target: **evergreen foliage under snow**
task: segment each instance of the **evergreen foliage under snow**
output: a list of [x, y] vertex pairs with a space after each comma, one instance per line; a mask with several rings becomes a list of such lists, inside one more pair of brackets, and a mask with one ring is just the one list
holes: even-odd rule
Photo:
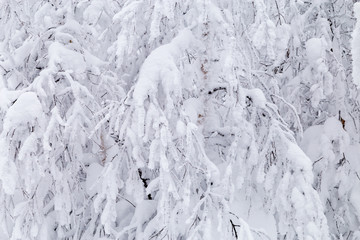
[[89, 0], [23, 0], [0, 0], [0, 239], [23, 240], [74, 239], [161, 240], [276, 239], [305, 240], [339, 239], [360, 240], [360, 2], [344, 0], [317, 0], [311, 1], [289, 0]]

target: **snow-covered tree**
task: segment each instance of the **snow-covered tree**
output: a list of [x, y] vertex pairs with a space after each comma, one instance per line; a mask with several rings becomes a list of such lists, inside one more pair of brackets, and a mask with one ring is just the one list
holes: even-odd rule
[[359, 19], [358, 3], [342, 0], [301, 1], [289, 0], [264, 1], [200, 0], [164, 0], [18, 1], [2, 0], [0, 4], [0, 85], [0, 239], [355, 239], [359, 238], [360, 200], [359, 127], [360, 111], [357, 85], [359, 24], [354, 21], [353, 10]]
[[[240, 57], [247, 54], [241, 47], [241, 37], [237, 28], [243, 27], [240, 21], [250, 21], [245, 18], [234, 19], [239, 14], [232, 2], [215, 3], [211, 1], [200, 1], [193, 3], [176, 3], [172, 11], [178, 22], [169, 34], [177, 36], [168, 42], [151, 51], [142, 64], [135, 84], [123, 100], [109, 103], [107, 117], [103, 122], [109, 121], [110, 133], [117, 141], [125, 158], [118, 159], [119, 163], [110, 162], [106, 171], [113, 171], [114, 163], [119, 169], [115, 172], [122, 172], [127, 169], [126, 174], [121, 176], [124, 187], [120, 192], [130, 198], [139, 206], [152, 204], [152, 211], [141, 217], [136, 208], [129, 225], [119, 232], [113, 227], [105, 228], [106, 232], [115, 236], [140, 239], [169, 237], [174, 238], [199, 239], [251, 237], [266, 238], [266, 234], [247, 226], [242, 218], [240, 211], [241, 205], [262, 203], [263, 213], [277, 216], [272, 224], [277, 225], [279, 237], [286, 236], [291, 240], [299, 237], [328, 238], [327, 226], [318, 195], [311, 186], [312, 177], [310, 160], [302, 153], [277, 111], [275, 106], [267, 102], [261, 90], [255, 88], [251, 75], [253, 65]], [[117, 209], [109, 204], [115, 204], [116, 188], [111, 194], [109, 182], [114, 183], [114, 174], [110, 174], [103, 179], [103, 193], [99, 195], [102, 202], [106, 198], [105, 208]], [[148, 50], [155, 38], [153, 30], [157, 35], [162, 27], [152, 28], [158, 19], [151, 16], [148, 26]], [[310, 204], [310, 209], [306, 213], [299, 211], [301, 204]], [[152, 14], [166, 8], [159, 3]], [[244, 9], [254, 10], [252, 4], [243, 4]], [[162, 24], [166, 23], [169, 17], [161, 14]], [[116, 216], [112, 215], [113, 223], [116, 227]], [[125, 9], [133, 11], [130, 4]], [[265, 4], [259, 1], [259, 8]]]
[[86, 209], [91, 202], [85, 190], [86, 165], [93, 161], [101, 161], [104, 149], [101, 135], [89, 139], [89, 134], [95, 125], [94, 113], [98, 111], [101, 104], [101, 98], [110, 88], [115, 95], [117, 88], [114, 75], [106, 66], [106, 64], [101, 58], [98, 39], [94, 39], [92, 32], [94, 28], [88, 26], [89, 14], [76, 14], [77, 6], [70, 1], [60, 2], [48, 2], [30, 1], [21, 4], [6, 0], [1, 8], [4, 12], [2, 20], [9, 30], [3, 34], [1, 48], [2, 60], [1, 99], [2, 97], [1, 113], [2, 119], [0, 141], [1, 157], [0, 166], [2, 189], [2, 234], [4, 238], [19, 239], [79, 238], [86, 227], [86, 211], [78, 211], [82, 208]]
[[354, 8], [355, 16], [357, 20], [356, 26], [355, 24], [354, 31], [352, 37], [353, 37], [352, 42], [352, 46], [353, 66], [353, 71], [352, 73], [353, 79], [356, 85], [359, 86], [360, 84], [359, 75], [360, 77], [359, 68], [360, 63], [359, 65], [360, 59], [359, 60], [360, 55], [359, 52], [359, 47], [357, 43], [359, 42], [360, 34], [360, 14], [359, 3], [355, 3]]

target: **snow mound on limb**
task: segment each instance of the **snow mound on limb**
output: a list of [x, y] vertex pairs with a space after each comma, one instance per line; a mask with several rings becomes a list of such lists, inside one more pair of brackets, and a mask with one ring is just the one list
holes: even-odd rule
[[293, 159], [291, 162], [291, 168], [294, 172], [296, 175], [297, 171], [299, 173], [301, 172], [304, 176], [304, 180], [310, 183], [313, 181], [312, 166], [312, 162], [300, 148], [298, 145], [291, 143], [288, 147], [287, 156], [289, 159]]
[[[138, 129], [137, 131], [139, 136], [143, 137], [145, 133], [145, 121], [150, 122], [155, 119], [145, 116], [155, 116], [160, 114], [156, 110], [149, 107], [149, 112], [144, 109], [144, 101], [147, 99], [155, 101], [154, 105], [157, 109], [160, 105], [156, 99], [159, 99], [160, 104], [166, 104], [167, 113], [171, 113], [172, 109], [174, 109], [174, 99], [179, 98], [182, 92], [181, 75], [177, 65], [179, 60], [186, 49], [190, 47], [195, 40], [195, 39], [192, 33], [189, 29], [184, 29], [169, 43], [159, 47], [151, 52], [150, 54], [145, 60], [140, 70], [139, 77], [134, 89], [133, 98]], [[166, 125], [163, 119], [158, 119], [155, 121]], [[146, 136], [144, 141], [147, 141]]]
[[[350, 144], [350, 140], [349, 136], [346, 131], [342, 128], [341, 122], [334, 117], [330, 117], [332, 118], [327, 119], [323, 125], [318, 125], [310, 127], [304, 132], [304, 137], [301, 146], [305, 152], [312, 160], [317, 160], [320, 154], [331, 159], [333, 158], [328, 154], [332, 152], [331, 145], [325, 144], [326, 142], [330, 143], [332, 141], [338, 141], [340, 151], [343, 152], [346, 150], [346, 146]], [[322, 148], [318, 148], [319, 145], [322, 145]]]
[[10, 126], [20, 126], [25, 123], [29, 123], [35, 126], [35, 121], [41, 117], [43, 113], [42, 106], [35, 93], [31, 92], [24, 92], [8, 110], [4, 120], [4, 133], [12, 127]]
[[[9, 153], [8, 143], [7, 139], [8, 137], [8, 133], [15, 130], [17, 131], [21, 131], [25, 128], [26, 129], [31, 126], [39, 125], [43, 115], [42, 106], [35, 93], [31, 92], [24, 92], [8, 110], [5, 116], [4, 121], [2, 134], [0, 136], [0, 179], [2, 182], [2, 187], [6, 194], [14, 194], [17, 182], [18, 177], [18, 173], [14, 162], [10, 160]], [[21, 132], [16, 134], [22, 134]], [[13, 127], [16, 126], [16, 129]]]
[[322, 38], [310, 38], [306, 43], [306, 53], [310, 64], [316, 64], [316, 62], [320, 59], [325, 57], [326, 43]]
[[180, 72], [176, 65], [177, 59], [179, 59], [184, 50], [189, 47], [194, 40], [194, 36], [190, 30], [184, 29], [168, 44], [161, 46], [153, 51], [144, 62], [140, 70], [139, 78], [134, 90], [133, 96], [136, 106], [142, 106], [145, 99], [149, 96], [154, 96], [158, 91], [158, 86], [160, 82], [168, 98], [172, 94], [170, 93], [179, 94], [180, 92]]
[[189, 117], [189, 121], [195, 123], [198, 121], [201, 116], [204, 116], [204, 110], [202, 104], [201, 99], [197, 98], [190, 98], [186, 100], [185, 100], [183, 104], [185, 114]]
[[251, 89], [244, 90], [245, 92], [247, 105], [253, 105], [257, 107], [264, 108], [265, 108], [265, 106], [267, 101], [265, 96], [261, 89], [255, 88]]
[[[16, 183], [17, 185], [18, 173], [16, 167], [16, 165], [12, 162], [8, 161], [7, 156], [1, 149], [0, 151], [0, 179], [2, 183], [2, 187], [5, 193], [11, 195], [15, 193]], [[3, 145], [1, 139], [0, 141], [0, 145]]]
[[85, 72], [86, 68], [86, 64], [84, 59], [82, 55], [79, 53], [68, 49], [61, 44], [56, 42], [55, 42], [50, 45], [48, 52], [49, 50], [49, 67], [53, 69], [57, 69], [57, 64], [61, 65], [62, 69], [67, 70], [73, 70], [77, 73], [81, 73]]
[[[289, 227], [295, 225], [297, 226], [292, 234], [298, 238], [296, 239], [328, 239], [329, 237], [327, 221], [323, 213], [323, 209], [320, 198], [315, 189], [313, 189], [311, 185], [313, 181], [312, 164], [311, 160], [306, 155], [295, 143], [288, 143], [286, 157], [289, 162], [289, 170], [284, 175], [280, 182], [279, 187], [277, 190], [275, 205], [279, 212], [284, 212], [285, 214], [280, 214], [279, 225], [279, 232], [282, 234], [286, 234], [291, 232]], [[288, 219], [282, 216], [287, 214], [286, 213], [292, 216]], [[291, 192], [289, 198], [284, 198], [288, 192]], [[289, 239], [293, 239], [290, 234]]]

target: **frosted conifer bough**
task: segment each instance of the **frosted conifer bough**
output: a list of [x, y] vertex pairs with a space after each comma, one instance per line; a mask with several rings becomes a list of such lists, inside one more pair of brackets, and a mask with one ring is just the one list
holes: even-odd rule
[[346, 0], [297, 1], [293, 0], [266, 1], [204, 0], [160, 0], [22, 1], [0, 0], [0, 239], [19, 240], [159, 240], [163, 239], [180, 240], [276, 240], [360, 240], [360, 101], [359, 97], [360, 73], [359, 3]]

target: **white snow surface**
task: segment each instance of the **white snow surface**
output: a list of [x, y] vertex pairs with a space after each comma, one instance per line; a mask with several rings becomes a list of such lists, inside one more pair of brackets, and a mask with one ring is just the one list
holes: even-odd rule
[[59, 64], [63, 70], [69, 70], [74, 71], [77, 73], [81, 73], [85, 72], [86, 68], [86, 63], [83, 57], [80, 53], [70, 50], [63, 45], [57, 42], [55, 42], [50, 45], [49, 50], [49, 67], [53, 69], [56, 69]]
[[4, 121], [4, 129], [11, 129], [12, 126], [20, 126], [25, 125], [28, 123], [32, 125], [36, 124], [37, 120], [41, 120], [43, 113], [42, 107], [40, 102], [35, 93], [31, 92], [26, 92], [22, 94], [8, 110], [5, 116]]
[[140, 70], [139, 78], [134, 91], [133, 96], [136, 106], [142, 106], [143, 103], [148, 96], [154, 97], [160, 87], [157, 85], [161, 84], [167, 96], [171, 94], [178, 95], [181, 89], [180, 73], [177, 66], [177, 59], [183, 54], [185, 49], [189, 47], [194, 38], [190, 30], [184, 29], [168, 44], [166, 44], [152, 51], [151, 53], [144, 62]]
[[[340, 239], [345, 236], [354, 239], [360, 238], [360, 140], [359, 136], [360, 42], [360, 2], [341, 0], [333, 1], [330, 7], [326, 0], [307, 1], [225, 0], [184, 1], [174, 0], [140, 0], [20, 1], [0, 1], [0, 136], [0, 239], [90, 239], [186, 239], [207, 240], [238, 239], [261, 240], [265, 239], [314, 240]], [[303, 127], [307, 129], [301, 144], [295, 141], [303, 136]]]
[[[16, 167], [14, 162], [9, 159], [8, 150], [5, 146], [6, 146], [7, 139], [6, 133], [12, 131], [16, 131], [17, 129], [21, 132], [24, 127], [39, 125], [37, 124], [41, 123], [43, 113], [40, 101], [38, 99], [35, 93], [31, 92], [26, 92], [21, 95], [16, 101], [8, 110], [5, 116], [4, 121], [3, 128], [3, 132], [0, 136], [0, 177], [4, 191], [8, 194], [14, 194], [16, 185], [18, 179]], [[13, 129], [15, 125], [17, 128]]]
[[316, 64], [317, 60], [323, 58], [325, 53], [324, 50], [325, 50], [324, 41], [320, 38], [310, 38], [306, 43], [306, 51], [309, 63], [312, 64]]
[[360, 38], [360, 3], [358, 2], [354, 4], [354, 8], [355, 16], [357, 20], [352, 36], [351, 48], [352, 50], [353, 68], [352, 75], [354, 83], [360, 88]]
[[249, 97], [252, 102], [253, 105], [257, 107], [264, 108], [267, 101], [265, 96], [262, 90], [261, 90], [257, 88], [253, 88], [255, 89], [250, 89], [244, 90], [245, 93], [247, 97]]

